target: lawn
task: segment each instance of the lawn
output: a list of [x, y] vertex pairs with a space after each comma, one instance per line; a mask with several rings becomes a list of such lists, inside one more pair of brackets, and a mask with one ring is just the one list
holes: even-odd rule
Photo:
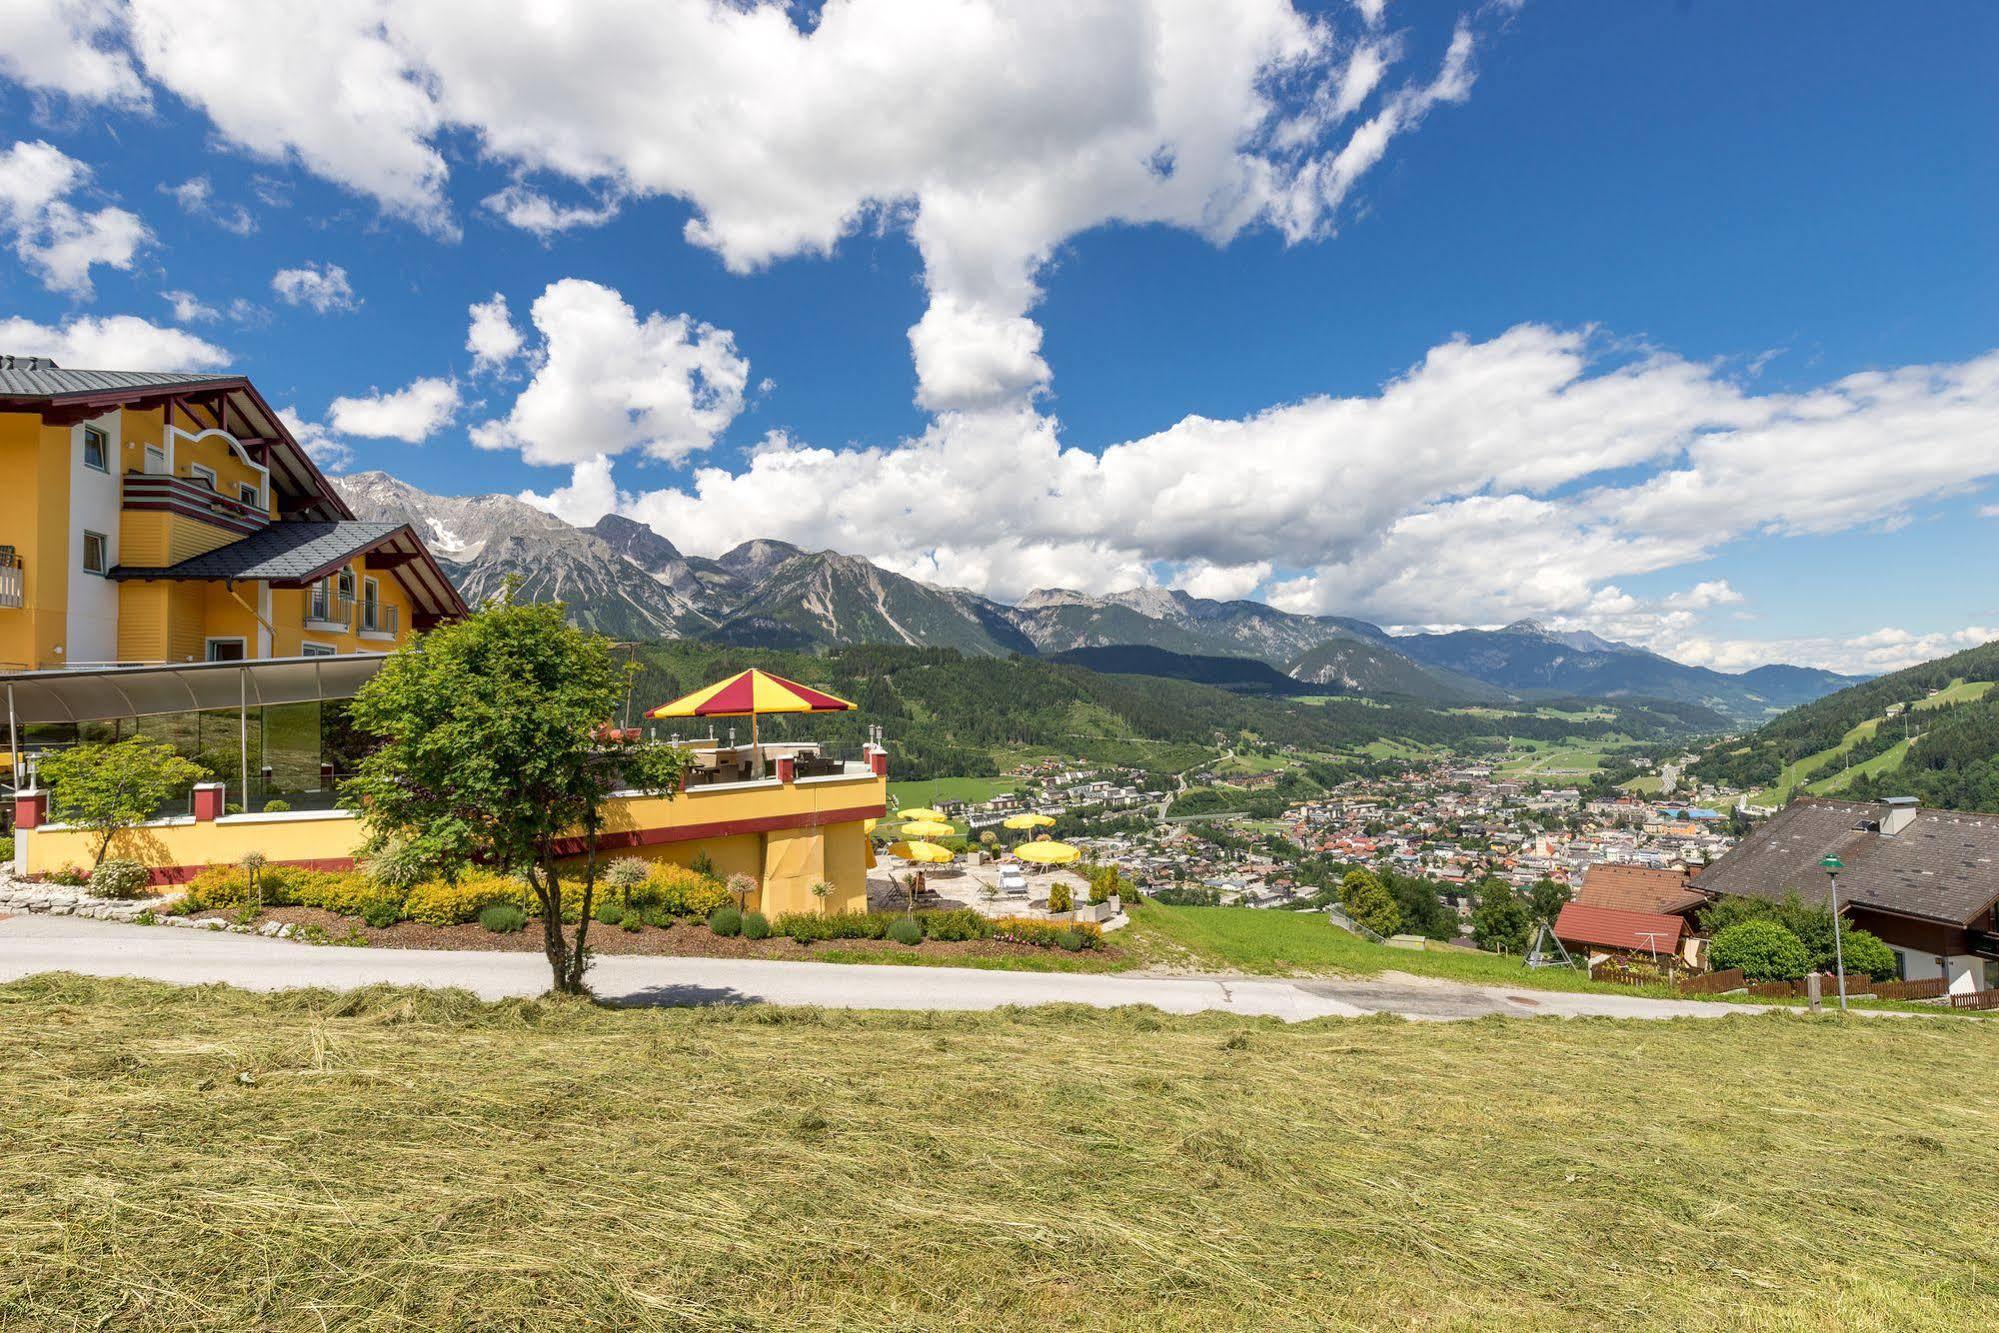
[[1807, 789], [1811, 793], [1821, 795], [1837, 793], [1859, 778], [1882, 776], [1901, 767], [1912, 745], [1912, 740], [1905, 739], [1883, 752], [1828, 778], [1811, 784]]
[[1861, 722], [1848, 731], [1837, 745], [1802, 757], [1783, 768], [1776, 783], [1771, 787], [1755, 793], [1751, 798], [1752, 803], [1763, 806], [1780, 807], [1787, 803], [1793, 791], [1804, 783], [1814, 774], [1844, 755], [1862, 741], [1871, 738], [1881, 724], [1882, 718], [1873, 718]]
[[1321, 913], [1233, 907], [1179, 907], [1147, 902], [1135, 906], [1130, 927], [1109, 937], [1128, 954], [1118, 965], [1266, 975], [1329, 975], [1374, 976], [1390, 970], [1470, 983], [1631, 994], [1632, 988], [1592, 982], [1581, 973], [1565, 968], [1528, 969], [1519, 958], [1459, 949], [1404, 950], [1374, 943], [1337, 928]]
[[940, 800], [987, 801], [999, 795], [1017, 790], [1021, 784], [1018, 778], [992, 777], [958, 777], [904, 782], [892, 781], [889, 787], [890, 794], [903, 809], [931, 806]]
[[[1050, 1329], [1946, 1329], [1999, 1301], [1988, 1161], [1999, 1122], [1999, 1044], [1984, 1025], [1745, 1016], [1702, 1022], [1326, 1020], [1287, 1028], [1270, 1020], [1058, 1009], [988, 1014], [869, 1014], [756, 1008], [644, 1011], [403, 991], [281, 995], [54, 977], [0, 986], [0, 1100], [10, 1129], [0, 1150], [0, 1324], [21, 1328]], [[1919, 1097], [1894, 1095], [1912, 1069], [1951, 1071]]]

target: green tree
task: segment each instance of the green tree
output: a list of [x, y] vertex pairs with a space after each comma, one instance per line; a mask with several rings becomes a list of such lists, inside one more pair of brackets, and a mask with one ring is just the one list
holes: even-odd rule
[[1472, 914], [1472, 934], [1482, 948], [1504, 953], [1521, 954], [1525, 952], [1534, 920], [1527, 904], [1505, 881], [1496, 878], [1486, 881], [1479, 901]]
[[115, 743], [80, 745], [44, 756], [38, 767], [40, 778], [51, 790], [51, 815], [55, 820], [88, 829], [98, 837], [93, 867], [102, 863], [116, 834], [152, 818], [161, 805], [185, 794], [193, 784], [210, 776], [209, 770], [177, 754], [170, 744], [135, 737]]
[[1749, 980], [1797, 980], [1813, 967], [1810, 952], [1797, 936], [1774, 919], [1753, 918], [1740, 921], [1721, 930], [1713, 938], [1710, 949], [1710, 964], [1716, 970], [1739, 968]]
[[[474, 863], [523, 873], [542, 910], [544, 945], [556, 993], [582, 993], [602, 829], [611, 792], [626, 789], [665, 794], [676, 790], [687, 760], [677, 748], [653, 745], [599, 746], [593, 734], [624, 705], [631, 668], [614, 660], [608, 640], [570, 627], [561, 603], [518, 605], [495, 602], [464, 620], [431, 631], [391, 658], [360, 691], [352, 708], [355, 725], [379, 742], [341, 791], [345, 803], [360, 811], [374, 845], [403, 844], [441, 873], [452, 874]], [[577, 909], [567, 913], [559, 844], [580, 835], [586, 854]], [[563, 933], [565, 915], [576, 919], [573, 944]]]
[[1855, 929], [1844, 929], [1842, 933], [1844, 964], [1848, 973], [1863, 973], [1875, 980], [1892, 979], [1897, 973], [1897, 960], [1893, 949], [1878, 937], [1867, 931]]
[[1552, 924], [1563, 906], [1571, 900], [1571, 890], [1565, 885], [1545, 876], [1533, 884], [1528, 891], [1528, 899], [1535, 918]]
[[1340, 897], [1347, 914], [1357, 923], [1383, 936], [1395, 934], [1401, 927], [1401, 913], [1395, 898], [1374, 874], [1365, 869], [1356, 869], [1347, 873], [1341, 883]]

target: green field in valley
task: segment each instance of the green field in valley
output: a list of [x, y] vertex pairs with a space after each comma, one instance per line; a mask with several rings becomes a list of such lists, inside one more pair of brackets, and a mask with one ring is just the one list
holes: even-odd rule
[[999, 777], [959, 777], [902, 782], [890, 781], [889, 793], [901, 808], [932, 806], [940, 800], [985, 801], [999, 795], [1017, 790], [1021, 784], [1018, 779]]
[[[359, 1328], [1089, 1330], [1450, 1329], [1960, 1330], [1999, 1301], [1989, 1147], [1999, 1127], [1999, 1047], [1983, 1024], [1772, 1015], [1699, 1022], [1266, 1020], [1061, 1007], [988, 1013], [868, 1013], [740, 1007], [640, 1011], [385, 989], [339, 995], [46, 977], [0, 986], [0, 1109], [0, 1323], [8, 1327], [194, 1330]], [[1911, 1070], [1950, 1070], [1925, 1097], [1895, 1096]]]

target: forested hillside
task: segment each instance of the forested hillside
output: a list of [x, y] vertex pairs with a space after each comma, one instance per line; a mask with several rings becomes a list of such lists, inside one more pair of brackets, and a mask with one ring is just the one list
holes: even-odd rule
[[[633, 698], [633, 714], [753, 664], [828, 690], [859, 703], [856, 714], [764, 719], [764, 735], [818, 738], [850, 749], [859, 746], [870, 723], [886, 726], [900, 776], [916, 777], [994, 773], [1003, 754], [1041, 752], [1170, 771], [1193, 765], [1221, 745], [1247, 740], [1326, 754], [1352, 752], [1374, 740], [1395, 739], [1471, 751], [1498, 747], [1493, 717], [1414, 705], [1338, 700], [1312, 704], [1238, 695], [1212, 686], [1156, 677], [1104, 674], [1040, 659], [967, 657], [948, 649], [861, 646], [819, 655], [676, 641], [633, 648], [643, 669]], [[1502, 726], [1514, 737], [1553, 741], [1620, 734], [1649, 739], [1710, 729], [1723, 719], [1696, 705], [1592, 702], [1592, 717], [1509, 716]]]
[[1751, 790], [1784, 789], [1821, 774], [1837, 774], [1813, 785], [1859, 800], [1894, 794], [1916, 795], [1924, 804], [1960, 809], [1999, 810], [1999, 692], [1989, 688], [1999, 677], [1999, 642], [1993, 642], [1854, 686], [1787, 712], [1744, 739], [1716, 747], [1693, 768], [1698, 778]]

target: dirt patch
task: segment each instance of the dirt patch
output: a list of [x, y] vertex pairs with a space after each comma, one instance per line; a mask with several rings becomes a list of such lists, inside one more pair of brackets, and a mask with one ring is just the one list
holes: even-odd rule
[[[885, 960], [1070, 956], [1057, 951], [993, 940], [953, 941], [927, 940], [914, 947], [867, 939], [829, 940], [806, 946], [781, 935], [760, 940], [715, 935], [703, 922], [687, 921], [666, 928], [647, 926], [638, 931], [592, 923], [586, 940], [593, 953], [606, 956], [623, 955], [766, 959], [807, 961], [835, 952], [876, 954]], [[521, 931], [497, 934], [474, 923], [442, 927], [407, 921], [376, 929], [355, 918], [316, 908], [283, 907], [264, 910], [256, 924], [276, 922], [315, 927], [336, 941], [361, 942], [373, 947], [411, 949], [541, 953], [542, 935], [540, 921], [532, 921]], [[1093, 959], [1115, 960], [1122, 953], [1109, 945], [1090, 953]], [[227, 913], [199, 913], [194, 919], [238, 920]], [[574, 926], [564, 930], [573, 941]]]

